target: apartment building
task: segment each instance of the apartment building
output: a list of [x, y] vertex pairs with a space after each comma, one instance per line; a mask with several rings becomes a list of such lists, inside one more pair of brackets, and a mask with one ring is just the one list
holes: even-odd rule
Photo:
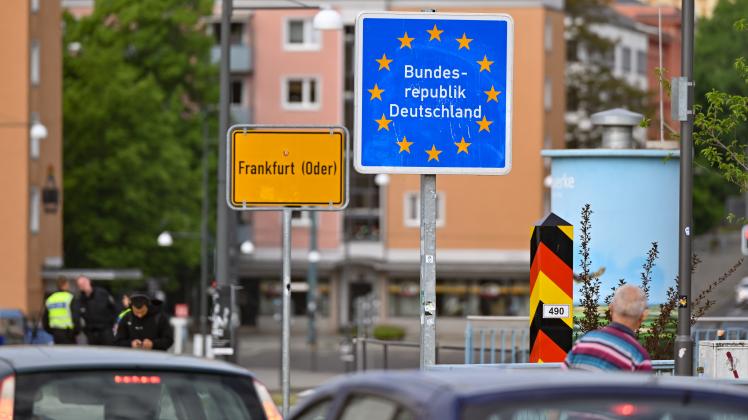
[[[437, 307], [440, 316], [463, 316], [471, 314], [516, 314], [527, 313], [530, 227], [546, 212], [547, 191], [542, 182], [548, 172], [539, 150], [564, 147], [564, 77], [565, 55], [563, 9], [562, 1], [469, 1], [458, 4], [444, 1], [392, 1], [338, 1], [326, 2], [341, 13], [345, 28], [339, 32], [318, 32], [311, 26], [315, 10], [255, 10], [233, 21], [246, 31], [253, 69], [242, 78], [253, 124], [343, 124], [353, 132], [355, 18], [361, 11], [437, 9], [442, 12], [509, 13], [515, 21], [514, 165], [510, 175], [502, 177], [438, 176], [437, 253]], [[379, 318], [407, 318], [416, 321], [419, 309], [419, 177], [410, 176], [363, 175], [351, 172], [350, 206], [344, 213], [318, 213], [320, 299], [317, 310], [333, 328], [351, 323], [355, 316], [355, 297], [373, 295], [380, 301]], [[239, 256], [239, 274], [246, 293], [245, 318], [275, 313], [280, 295], [281, 222], [279, 212], [243, 213], [242, 217], [256, 247], [252, 254]], [[297, 211], [294, 217], [292, 263], [294, 314], [303, 315], [306, 311], [306, 282], [312, 214]], [[238, 9], [253, 3], [234, 0]]]
[[59, 1], [31, 0], [17, 0], [3, 3], [3, 11], [0, 16], [0, 60], [4, 63], [0, 70], [0, 188], [5, 200], [0, 208], [0, 255], [4, 256], [0, 269], [2, 289], [0, 296], [0, 309], [19, 309], [33, 318], [40, 314], [44, 296], [43, 270], [62, 267], [62, 227], [61, 92], [62, 86], [60, 6]]
[[[547, 212], [549, 193], [543, 182], [549, 170], [539, 150], [564, 147], [565, 90], [564, 85], [565, 53], [563, 0], [502, 1], [474, 0], [456, 3], [442, 0], [303, 1], [306, 6], [328, 5], [342, 13], [344, 30], [319, 32], [312, 27], [315, 9], [266, 9], [298, 6], [298, 2], [235, 0], [231, 28], [231, 98], [233, 123], [316, 125], [344, 125], [353, 133], [355, 17], [362, 11], [437, 9], [444, 12], [508, 13], [515, 22], [513, 156], [513, 172], [503, 177], [445, 176], [438, 177], [437, 278], [437, 301], [439, 316], [463, 316], [471, 314], [527, 314], [530, 227]], [[316, 264], [319, 281], [317, 311], [332, 329], [351, 323], [355, 318], [354, 298], [371, 294], [380, 300], [379, 318], [416, 319], [419, 309], [419, 180], [417, 176], [362, 175], [351, 170], [349, 208], [343, 212], [294, 212], [292, 227], [292, 296], [294, 315], [305, 315], [311, 227], [317, 228], [319, 260]], [[252, 324], [258, 315], [271, 315], [278, 310], [281, 287], [281, 216], [279, 212], [242, 212], [236, 238], [253, 242], [252, 254], [238, 254], [237, 274], [243, 289], [239, 294], [243, 322]], [[220, 2], [215, 3], [212, 31], [216, 40], [213, 60], [218, 60]], [[93, 1], [63, 0], [75, 13], [86, 14]]]

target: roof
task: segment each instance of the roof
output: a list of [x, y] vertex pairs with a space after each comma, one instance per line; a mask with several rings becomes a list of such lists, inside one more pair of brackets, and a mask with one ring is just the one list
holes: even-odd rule
[[2, 346], [0, 350], [0, 360], [10, 365], [17, 372], [22, 373], [75, 370], [116, 369], [128, 370], [135, 369], [166, 371], [183, 371], [248, 376], [252, 376], [250, 372], [240, 367], [223, 362], [206, 360], [194, 357], [173, 355], [169, 353], [157, 351], [147, 351], [110, 347], [68, 346]]
[[530, 390], [534, 392], [550, 389], [572, 392], [576, 389], [584, 388], [587, 392], [613, 390], [620, 393], [630, 389], [645, 393], [648, 388], [699, 391], [734, 396], [748, 402], [748, 391], [737, 386], [705, 379], [659, 376], [625, 373], [609, 373], [570, 371], [541, 371], [477, 368], [455, 371], [417, 371], [375, 372], [351, 375], [336, 380], [320, 388], [321, 392], [335, 390], [342, 386], [349, 387], [374, 388], [386, 389], [393, 394], [398, 394], [422, 403], [427, 403], [438, 394], [446, 391], [458, 398], [465, 398], [498, 393], [530, 395], [526, 392]]

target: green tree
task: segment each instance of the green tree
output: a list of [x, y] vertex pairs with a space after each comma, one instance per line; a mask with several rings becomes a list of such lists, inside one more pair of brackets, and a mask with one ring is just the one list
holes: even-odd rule
[[67, 265], [81, 267], [139, 267], [148, 276], [169, 278], [175, 285], [178, 277], [194, 272], [199, 256], [197, 241], [175, 241], [173, 248], [159, 249], [155, 239], [161, 230], [198, 231], [200, 218], [201, 182], [200, 160], [204, 125], [208, 122], [201, 111], [217, 101], [216, 69], [210, 62], [209, 54], [212, 40], [205, 31], [203, 18], [211, 13], [213, 0], [97, 0], [92, 15], [77, 20], [66, 14], [64, 21], [64, 164], [65, 176], [64, 251]]
[[745, 123], [745, 99], [748, 95], [748, 79], [740, 58], [748, 49], [748, 38], [741, 29], [740, 20], [748, 16], [748, 2], [722, 1], [718, 3], [711, 18], [699, 21], [696, 32], [694, 73], [696, 82], [695, 91], [695, 102], [701, 105], [695, 121], [695, 139], [699, 154], [696, 158], [696, 168], [694, 182], [694, 216], [696, 233], [704, 233], [725, 222], [725, 200], [745, 187], [745, 180], [741, 174], [745, 172], [745, 166], [737, 163], [745, 160], [742, 151], [748, 136], [748, 127]]
[[603, 0], [567, 0], [565, 4], [566, 18], [567, 62], [567, 113], [574, 116], [567, 119], [567, 146], [572, 148], [592, 146], [599, 138], [599, 133], [584, 124], [591, 114], [615, 107], [624, 107], [636, 112], [646, 113], [648, 107], [648, 99], [647, 92], [629, 84], [624, 80], [615, 76], [613, 72], [615, 41], [602, 37], [595, 28], [622, 18], [606, 5], [610, 2]]
[[[748, 190], [748, 163], [745, 150], [748, 140], [748, 74], [748, 65], [744, 56], [746, 49], [739, 49], [731, 56], [727, 54], [715, 55], [708, 47], [703, 47], [701, 59], [707, 60], [714, 59], [716, 66], [709, 65], [711, 72], [722, 74], [714, 80], [710, 75], [702, 74], [705, 80], [697, 79], [697, 86], [702, 83], [710, 90], [704, 94], [703, 100], [696, 108], [694, 123], [694, 139], [702, 157], [706, 162], [719, 171], [724, 178], [744, 191]], [[748, 7], [736, 10], [738, 2], [733, 4], [722, 0], [717, 7], [713, 18], [702, 23], [706, 29], [700, 29], [699, 36], [702, 41], [710, 40], [713, 35], [721, 44], [722, 36], [716, 36], [712, 25], [723, 25], [725, 19], [733, 18], [736, 13], [745, 13], [741, 16], [748, 16]], [[748, 21], [744, 17], [733, 24], [735, 32], [723, 27], [723, 31], [732, 34], [724, 42], [723, 46], [738, 45], [748, 46]], [[726, 59], [730, 64], [722, 64]]]

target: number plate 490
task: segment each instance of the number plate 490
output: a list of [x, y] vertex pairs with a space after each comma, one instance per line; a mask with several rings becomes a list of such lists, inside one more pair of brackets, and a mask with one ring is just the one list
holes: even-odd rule
[[543, 318], [568, 318], [570, 315], [570, 305], [556, 304], [543, 304]]

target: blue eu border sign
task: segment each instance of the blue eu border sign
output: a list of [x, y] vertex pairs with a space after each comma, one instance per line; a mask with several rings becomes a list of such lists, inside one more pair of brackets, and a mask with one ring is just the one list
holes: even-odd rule
[[454, 14], [442, 13], [364, 12], [358, 16], [356, 24], [356, 92], [355, 169], [362, 173], [425, 174], [466, 174], [503, 175], [509, 173], [511, 166], [512, 71], [513, 61], [513, 22], [510, 16], [499, 14]]

